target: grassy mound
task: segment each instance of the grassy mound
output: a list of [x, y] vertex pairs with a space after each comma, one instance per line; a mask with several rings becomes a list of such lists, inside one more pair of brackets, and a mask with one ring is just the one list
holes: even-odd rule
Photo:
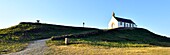
[[[116, 29], [109, 30], [97, 31], [99, 32], [95, 34], [91, 34], [90, 36], [90, 33], [82, 35], [82, 34], [77, 35], [73, 35], [69, 36], [68, 35], [62, 36], [62, 38], [54, 38], [51, 40], [55, 40], [55, 39], [58, 41], [50, 41], [47, 43], [56, 43], [56, 45], [62, 45], [64, 44], [64, 40], [63, 38], [65, 37], [69, 38], [71, 45], [82, 44], [88, 44], [96, 46], [100, 46], [113, 47], [144, 47], [159, 46], [165, 46], [169, 47], [170, 45], [170, 38], [164, 37], [166, 36], [161, 36], [153, 33], [145, 29], [141, 28], [118, 28]], [[78, 38], [76, 37], [79, 36]]]
[[[58, 36], [68, 34], [72, 34], [81, 32], [85, 32], [93, 30], [97, 30], [99, 29], [91, 28], [75, 27], [66, 26], [58, 25], [49, 24], [41, 23], [37, 23], [25, 22], [21, 22], [21, 23], [15, 26], [10, 27], [5, 29], [0, 29], [0, 54], [5, 53], [20, 51], [21, 50], [27, 46], [28, 42], [29, 41], [41, 39], [49, 38], [53, 36]], [[19, 47], [20, 46], [22, 47]], [[12, 51], [9, 51], [10, 50]]]
[[66, 34], [70, 34], [77, 33], [81, 32], [94, 30], [98, 30], [99, 29], [91, 28], [75, 27], [64, 26], [60, 25], [45, 24], [39, 23], [33, 23], [25, 22], [21, 22], [21, 23], [15, 26], [5, 29], [1, 29], [0, 32], [0, 39], [3, 40], [10, 40], [17, 41], [22, 40], [20, 41], [31, 40], [37, 39], [50, 38], [52, 36], [58, 36]]
[[[115, 47], [139, 47], [156, 46], [170, 46], [170, 39], [166, 37], [155, 34], [145, 29], [141, 28], [121, 28], [109, 30], [103, 30], [94, 28], [78, 27], [65, 26], [61, 25], [57, 25], [41, 23], [40, 23], [22, 22], [21, 23], [15, 26], [10, 27], [5, 29], [0, 29], [0, 47], [4, 47], [2, 48], [0, 48], [0, 53], [9, 52], [13, 52], [21, 50], [23, 50], [19, 47], [16, 46], [22, 46], [20, 47], [25, 48], [24, 45], [25, 47], [28, 43], [28, 41], [30, 41], [40, 39], [50, 38], [53, 36], [52, 40], [47, 42], [50, 45], [63, 45], [64, 43], [64, 39], [65, 37], [69, 38], [70, 42], [70, 45], [77, 46], [90, 46], [88, 45], [97, 46]], [[8, 48], [8, 50], [16, 49], [20, 49], [19, 50], [7, 51], [7, 50], [3, 48], [6, 48]], [[16, 43], [15, 44], [11, 45], [12, 43]], [[4, 46], [7, 46], [5, 47]]]

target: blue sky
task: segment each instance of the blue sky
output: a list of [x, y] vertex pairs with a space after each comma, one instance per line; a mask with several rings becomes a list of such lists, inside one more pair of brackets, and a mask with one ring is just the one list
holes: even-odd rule
[[102, 29], [106, 29], [108, 26], [108, 22], [110, 21], [113, 10], [114, 11], [118, 17], [124, 17], [130, 19], [131, 19], [140, 27], [148, 29], [153, 32], [166, 36], [170, 36], [170, 24], [169, 26], [170, 22], [170, 11], [170, 0], [0, 0], [0, 29], [5, 28], [16, 25], [20, 22], [25, 21], [30, 22], [34, 22], [38, 19], [42, 21], [39, 22], [46, 23], [55, 24], [71, 26], [82, 26], [82, 22], [85, 22], [85, 26], [88, 27], [93, 27]]

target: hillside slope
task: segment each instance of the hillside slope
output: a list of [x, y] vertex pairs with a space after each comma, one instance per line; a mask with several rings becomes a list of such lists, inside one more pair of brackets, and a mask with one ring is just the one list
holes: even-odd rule
[[40, 39], [49, 38], [53, 36], [57, 36], [53, 38], [60, 38], [62, 35], [62, 38], [69, 37], [69, 38], [73, 38], [74, 40], [78, 40], [78, 39], [95, 43], [96, 42], [101, 42], [103, 41], [108, 42], [112, 42], [131, 43], [147, 44], [156, 45], [170, 46], [170, 39], [164, 36], [161, 36], [153, 33], [145, 29], [141, 28], [135, 28], [131, 29], [125, 28], [120, 28], [109, 30], [104, 30], [93, 28], [79, 27], [75, 27], [67, 26], [57, 25], [41, 23], [40, 23], [22, 22], [21, 23], [15, 26], [5, 29], [1, 29], [0, 32], [0, 41], [2, 42], [7, 40], [10, 41], [26, 41]]
[[[63, 45], [65, 36], [66, 37], [69, 38], [70, 42], [71, 45], [78, 46], [84, 46], [88, 45], [97, 46], [116, 47], [139, 47], [156, 46], [170, 46], [170, 39], [164, 36], [161, 36], [153, 33], [145, 29], [141, 28], [132, 28], [134, 29], [121, 28], [109, 30], [103, 30], [94, 28], [80, 27], [76, 27], [59, 25], [40, 23], [22, 22], [20, 24], [4, 29], [0, 29], [0, 54], [4, 54], [13, 52], [17, 52], [23, 50], [28, 45], [29, 41], [41, 39], [51, 38], [52, 36], [52, 40], [48, 41], [47, 42], [48, 45], [54, 44], [55, 45]], [[53, 41], [54, 40], [56, 41]]]
[[[62, 38], [68, 37], [66, 38], [70, 38], [71, 43], [76, 44], [83, 44], [98, 45], [104, 46], [115, 47], [126, 47], [130, 46], [128, 47], [132, 46], [131, 47], [135, 46], [133, 47], [144, 46], [170, 46], [170, 38], [164, 37], [166, 36], [161, 36], [153, 33], [145, 29], [141, 28], [119, 28], [115, 29], [107, 30], [100, 31], [96, 31], [99, 32], [94, 34], [93, 32], [91, 33], [86, 33], [82, 34], [82, 33], [74, 35], [69, 35], [61, 36], [53, 37], [52, 41], [53, 40], [60, 40], [58, 41], [65, 40]], [[140, 45], [141, 44], [143, 45]]]
[[1, 29], [0, 32], [0, 41], [4, 40], [15, 41], [22, 41], [29, 40], [40, 39], [49, 38], [53, 36], [58, 36], [66, 34], [69, 34], [81, 32], [94, 30], [98, 30], [99, 29], [91, 28], [75, 27], [68, 26], [56, 25], [51, 24], [39, 23], [23, 22], [21, 22], [21, 23], [15, 26], [5, 29]]
[[41, 39], [45, 39], [49, 38], [53, 36], [58, 36], [62, 35], [71, 34], [82, 32], [88, 32], [94, 30], [100, 30], [95, 28], [91, 28], [75, 27], [68, 26], [58, 25], [51, 24], [39, 23], [25, 22], [21, 22], [20, 24], [4, 29], [0, 29], [0, 55], [3, 54], [14, 52], [17, 52], [22, 50], [26, 48], [30, 40], [31, 41]]

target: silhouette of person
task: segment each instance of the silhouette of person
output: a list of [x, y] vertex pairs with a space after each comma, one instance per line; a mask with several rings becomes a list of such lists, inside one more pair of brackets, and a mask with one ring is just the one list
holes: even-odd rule
[[37, 23], [40, 23], [40, 20], [37, 20]]
[[83, 21], [83, 28], [85, 24]]

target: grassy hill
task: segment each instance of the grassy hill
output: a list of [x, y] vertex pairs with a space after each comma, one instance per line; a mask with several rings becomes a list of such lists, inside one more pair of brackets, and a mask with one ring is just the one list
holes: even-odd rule
[[15, 26], [13, 26], [9, 28], [5, 29], [1, 29], [0, 32], [1, 40], [19, 41], [22, 40], [20, 41], [26, 40], [30, 40], [39, 39], [48, 38], [52, 36], [58, 36], [66, 34], [76, 33], [86, 31], [97, 30], [99, 29], [91, 28], [73, 27], [67, 26], [57, 25], [49, 24], [37, 23], [25, 22], [21, 22], [21, 23]]
[[[161, 36], [153, 33], [145, 29], [141, 28], [132, 28], [134, 29], [128, 28], [122, 28], [107, 30], [103, 30], [94, 28], [80, 27], [75, 27], [59, 25], [50, 24], [40, 23], [22, 22], [21, 23], [15, 26], [10, 27], [5, 29], [0, 29], [0, 53], [13, 52], [19, 51], [23, 49], [28, 43], [28, 41], [30, 41], [39, 39], [50, 38], [52, 37], [52, 40], [47, 42], [50, 45], [63, 45], [64, 41], [64, 38], [67, 37], [70, 39], [70, 45], [73, 45], [78, 46], [79, 44], [88, 45], [98, 46], [115, 47], [138, 47], [155, 46], [170, 46], [170, 39], [164, 36]], [[16, 47], [19, 46], [21, 47]]]
[[[86, 44], [103, 46], [112, 47], [145, 47], [149, 46], [147, 47], [152, 46], [170, 46], [170, 38], [164, 37], [166, 36], [161, 36], [153, 33], [145, 29], [141, 28], [119, 28], [115, 29], [107, 30], [100, 31], [102, 30], [98, 31], [98, 33], [92, 34], [90, 36], [90, 33], [86, 34], [85, 33], [82, 37], [82, 34], [77, 35], [73, 35], [67, 36], [69, 35], [55, 37], [51, 40], [59, 40], [57, 41], [53, 41], [59, 44], [60, 43], [65, 43], [64, 42], [64, 39], [62, 38], [66, 37], [70, 38], [70, 43], [75, 44]], [[77, 37], [78, 36], [80, 37]], [[61, 45], [63, 44], [60, 44]]]
[[25, 22], [21, 22], [20, 24], [4, 29], [0, 29], [0, 54], [5, 53], [14, 52], [19, 51], [23, 49], [28, 45], [28, 41], [36, 40], [41, 39], [49, 38], [53, 36], [58, 36], [68, 34], [70, 34], [82, 32], [86, 32], [94, 30], [98, 30], [99, 29], [91, 28], [86, 28], [78, 27], [74, 27], [59, 25], [48, 24], [42, 23], [37, 23]]

